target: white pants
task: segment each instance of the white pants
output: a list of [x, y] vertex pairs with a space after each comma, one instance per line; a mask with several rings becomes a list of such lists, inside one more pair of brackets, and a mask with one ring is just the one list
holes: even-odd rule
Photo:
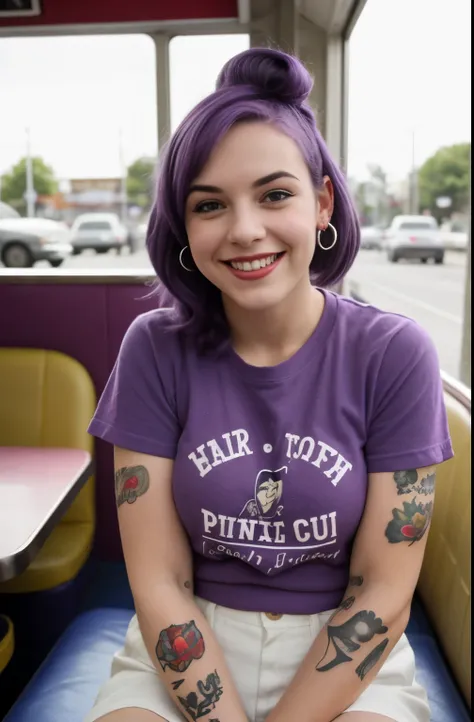
[[[223, 651], [231, 674], [245, 709], [249, 722], [263, 722], [281, 697], [316, 637], [330, 616], [331, 611], [313, 615], [273, 615], [264, 613], [233, 610], [196, 597], [196, 602], [209, 622]], [[183, 718], [159, 677], [145, 647], [135, 615], [130, 623], [123, 648], [114, 655], [110, 677], [100, 691], [94, 706], [83, 722], [93, 722], [103, 715], [127, 707], [137, 707], [152, 711], [169, 722], [183, 722]], [[414, 654], [404, 634], [392, 651], [374, 680], [347, 711], [369, 712], [384, 715], [398, 722], [429, 722], [429, 709], [425, 691], [415, 680], [415, 665]]]

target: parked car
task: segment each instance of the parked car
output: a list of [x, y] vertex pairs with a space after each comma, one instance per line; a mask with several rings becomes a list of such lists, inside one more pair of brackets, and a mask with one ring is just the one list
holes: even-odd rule
[[402, 215], [395, 217], [384, 235], [384, 244], [390, 261], [395, 263], [402, 258], [416, 258], [425, 263], [431, 258], [437, 264], [443, 263], [445, 248], [436, 219], [430, 216]]
[[0, 201], [0, 219], [13, 218], [19, 218], [20, 214], [12, 207], [4, 202]]
[[5, 267], [29, 268], [37, 261], [46, 260], [54, 267], [60, 266], [66, 258], [70, 256], [73, 250], [70, 240], [70, 232], [65, 223], [41, 218], [30, 218], [15, 217], [0, 219], [0, 258]]
[[88, 249], [92, 249], [99, 253], [105, 253], [112, 249], [116, 249], [119, 254], [125, 246], [130, 244], [130, 235], [129, 230], [125, 227], [116, 214], [112, 213], [89, 213], [79, 215], [74, 221], [71, 230], [71, 240], [73, 247], [73, 253], [77, 255], [84, 250]]
[[445, 222], [441, 227], [441, 234], [444, 245], [448, 249], [463, 251], [467, 251], [468, 241], [468, 229], [467, 224], [455, 220]]
[[378, 250], [382, 249], [384, 234], [383, 228], [376, 226], [362, 226], [361, 229], [361, 248]]

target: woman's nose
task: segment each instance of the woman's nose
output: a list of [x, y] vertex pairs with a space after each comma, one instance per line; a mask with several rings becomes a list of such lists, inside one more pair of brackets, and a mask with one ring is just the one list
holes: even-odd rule
[[231, 242], [242, 246], [250, 246], [253, 242], [264, 239], [266, 231], [258, 212], [259, 211], [247, 209], [236, 212], [232, 219], [228, 234], [228, 237]]

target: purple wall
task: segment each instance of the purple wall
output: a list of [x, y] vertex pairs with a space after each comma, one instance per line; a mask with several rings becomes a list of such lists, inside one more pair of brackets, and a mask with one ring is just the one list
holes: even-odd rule
[[[100, 396], [117, 355], [124, 333], [136, 316], [155, 307], [156, 301], [144, 298], [150, 289], [141, 284], [123, 283], [49, 283], [10, 283], [0, 285], [0, 347], [33, 347], [58, 350], [73, 357], [83, 364], [90, 374], [95, 385], [97, 396]], [[101, 558], [112, 559], [122, 557], [116, 517], [113, 484], [113, 463], [112, 448], [104, 442], [96, 440], [97, 519], [96, 552]]]

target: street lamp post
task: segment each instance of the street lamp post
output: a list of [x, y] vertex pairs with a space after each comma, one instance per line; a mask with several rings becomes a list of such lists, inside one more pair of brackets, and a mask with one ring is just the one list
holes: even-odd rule
[[412, 160], [411, 165], [412, 165], [410, 177], [410, 212], [414, 215], [418, 215], [419, 209], [418, 186], [418, 172], [416, 167], [415, 144], [415, 131], [413, 128], [412, 133]]
[[34, 184], [33, 169], [31, 153], [30, 130], [28, 127], [26, 130], [27, 143], [26, 164], [26, 187], [25, 198], [27, 205], [27, 217], [35, 217], [35, 206], [37, 195], [34, 188]]

